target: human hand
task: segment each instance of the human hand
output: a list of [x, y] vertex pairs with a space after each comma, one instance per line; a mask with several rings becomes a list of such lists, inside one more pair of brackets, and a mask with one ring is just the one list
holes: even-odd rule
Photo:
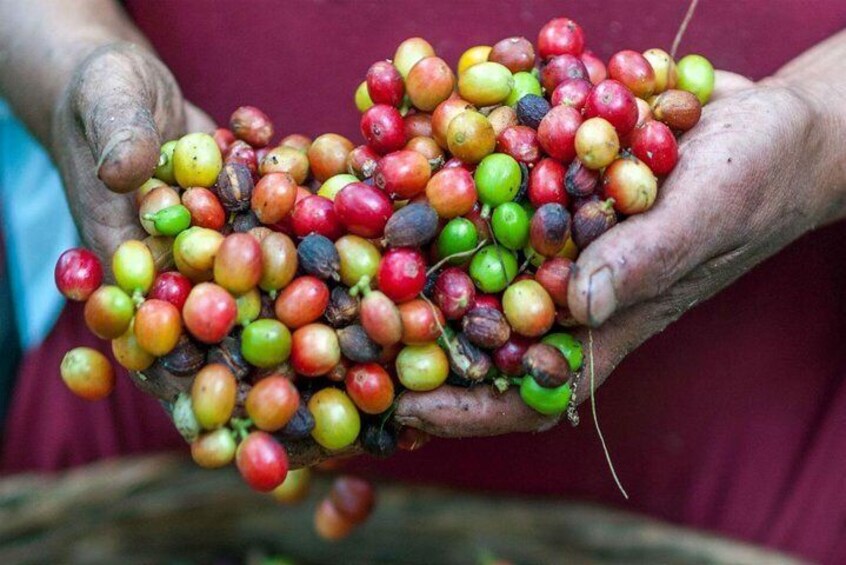
[[210, 118], [184, 99], [173, 75], [149, 50], [131, 43], [110, 43], [95, 50], [78, 65], [68, 86], [55, 109], [50, 149], [63, 177], [70, 207], [84, 243], [106, 262], [119, 244], [128, 239], [142, 239], [146, 236], [139, 224], [132, 192], [151, 177], [158, 161], [161, 142], [179, 137], [187, 131], [210, 131], [215, 127]]
[[[714, 101], [704, 108], [701, 122], [681, 139], [679, 164], [662, 185], [654, 208], [617, 225], [589, 246], [577, 260], [569, 286], [569, 308], [576, 319], [592, 329], [595, 386], [600, 385], [625, 356], [694, 306], [723, 289], [759, 263], [811, 229], [840, 218], [846, 210], [846, 198], [839, 144], [830, 142], [838, 124], [829, 122], [815, 100], [780, 78], [754, 84], [732, 73], [718, 73]], [[487, 386], [469, 390], [445, 387], [430, 393], [408, 393], [402, 398], [397, 413], [397, 421], [438, 435], [453, 437], [494, 435], [516, 431], [537, 431], [553, 426], [558, 418], [544, 417], [526, 406], [514, 389], [500, 396]], [[590, 360], [576, 378], [576, 405], [591, 395]], [[574, 332], [587, 349], [589, 329]]]

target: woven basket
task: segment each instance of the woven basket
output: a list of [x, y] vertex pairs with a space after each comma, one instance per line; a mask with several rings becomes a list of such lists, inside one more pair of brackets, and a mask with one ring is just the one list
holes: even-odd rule
[[35, 563], [280, 563], [259, 556], [285, 556], [293, 563], [373, 564], [378, 563], [441, 564], [493, 563], [493, 557], [513, 563], [644, 563], [787, 564], [799, 562], [787, 557], [717, 537], [671, 526], [644, 517], [588, 505], [480, 495], [398, 485], [380, 485], [378, 506], [370, 520], [342, 542], [330, 543], [320, 540], [313, 531], [313, 512], [318, 499], [328, 491], [328, 481], [318, 478], [307, 501], [291, 508], [247, 489], [234, 470], [204, 471], [182, 456], [165, 455], [99, 463], [64, 474], [18, 476], [0, 481], [0, 564]]

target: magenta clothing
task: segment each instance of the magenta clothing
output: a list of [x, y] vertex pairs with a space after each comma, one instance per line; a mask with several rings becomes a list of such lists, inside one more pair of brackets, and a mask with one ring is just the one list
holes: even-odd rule
[[[768, 545], [826, 563], [846, 563], [846, 294], [845, 225], [839, 224], [808, 235], [681, 320], [626, 359], [597, 396], [604, 429], [617, 469], [632, 498], [627, 503], [616, 491], [585, 407], [583, 425], [575, 430], [564, 425], [544, 434], [433, 442], [420, 451], [377, 463], [363, 458], [357, 465], [378, 474], [469, 488], [566, 497], [601, 502]], [[565, 14], [583, 25], [589, 47], [605, 59], [617, 49], [669, 48], [688, 2], [660, 0], [637, 6], [625, 0], [596, 2], [462, 2], [272, 1], [237, 2], [186, 0], [153, 2], [128, 1], [129, 11], [179, 80], [187, 96], [223, 123], [237, 104], [254, 104], [269, 112], [281, 134], [336, 132], [360, 140], [352, 94], [372, 61], [391, 56], [401, 39], [422, 34], [451, 65], [467, 46], [492, 43], [511, 34], [532, 38], [549, 18]], [[91, 405], [71, 397], [58, 378], [59, 360], [69, 346], [97, 343], [84, 328], [79, 307], [69, 307], [45, 346], [28, 356], [20, 376], [1, 460], [6, 471], [62, 467], [106, 456], [181, 446], [158, 406], [122, 378], [114, 398]], [[717, 66], [759, 79], [846, 25], [846, 3], [836, 0], [727, 2], [702, 0], [679, 53], [705, 53]]]

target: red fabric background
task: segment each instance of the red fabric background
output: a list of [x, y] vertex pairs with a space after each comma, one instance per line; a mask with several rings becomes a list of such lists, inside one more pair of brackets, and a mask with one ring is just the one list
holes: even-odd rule
[[[843, 261], [846, 226], [840, 225], [810, 235], [759, 267], [727, 291], [692, 312], [627, 359], [597, 397], [605, 433], [620, 475], [633, 498], [625, 503], [615, 489], [588, 417], [578, 430], [563, 426], [543, 435], [434, 442], [416, 454], [403, 454], [389, 461], [359, 464], [379, 474], [478, 489], [572, 497], [603, 502], [766, 544], [831, 563], [846, 562], [846, 295], [846, 268]], [[566, 14], [584, 25], [590, 47], [605, 58], [619, 48], [669, 47], [687, 3], [667, 0], [637, 4], [620, 0], [593, 2], [463, 2], [269, 1], [240, 2], [185, 0], [178, 2], [128, 2], [130, 12], [177, 76], [188, 97], [223, 122], [238, 104], [254, 104], [269, 111], [281, 133], [334, 131], [359, 139], [352, 93], [372, 61], [390, 56], [403, 38], [423, 34], [451, 64], [465, 47], [520, 33], [532, 39], [548, 18]], [[2, 461], [5, 470], [60, 467], [111, 455], [180, 445], [155, 402], [142, 396], [124, 379], [110, 402], [89, 405], [70, 397], [57, 378], [60, 356], [69, 346], [92, 342], [75, 307], [66, 310], [56, 331], [42, 348], [27, 358], [17, 391]], [[846, 25], [846, 4], [839, 0], [726, 2], [703, 0], [680, 51], [706, 53], [717, 66], [759, 78]]]

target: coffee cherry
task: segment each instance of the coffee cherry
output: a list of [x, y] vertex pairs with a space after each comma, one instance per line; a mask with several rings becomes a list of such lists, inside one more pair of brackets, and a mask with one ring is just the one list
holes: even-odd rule
[[394, 387], [390, 376], [380, 365], [373, 363], [354, 365], [346, 372], [345, 383], [347, 393], [358, 408], [366, 414], [381, 414], [390, 408], [394, 399]]
[[165, 185], [156, 187], [149, 191], [141, 200], [139, 208], [139, 220], [141, 225], [148, 234], [157, 236], [162, 234], [155, 226], [155, 215], [160, 211], [175, 205], [180, 204], [180, 197], [176, 190]]
[[575, 135], [583, 121], [579, 111], [571, 107], [560, 105], [552, 108], [541, 121], [538, 127], [538, 138], [542, 148], [549, 156], [568, 163], [576, 156], [575, 143]]
[[524, 374], [522, 360], [525, 353], [534, 342], [532, 339], [513, 333], [512, 333], [508, 340], [493, 352], [493, 360], [498, 370], [507, 375], [512, 376], [520, 376]]
[[[280, 172], [273, 172], [265, 175], [256, 183], [251, 195], [250, 206], [262, 224], [273, 224], [282, 220], [294, 208], [297, 192], [297, 185], [293, 178], [288, 174]], [[302, 157], [301, 152], [296, 153]]]
[[183, 193], [181, 199], [182, 204], [188, 209], [191, 215], [191, 225], [206, 228], [218, 231], [222, 229], [226, 221], [226, 213], [218, 198], [210, 190], [200, 187], [195, 187], [187, 189]]
[[643, 54], [631, 50], [625, 50], [615, 53], [609, 60], [607, 69], [609, 77], [622, 83], [636, 96], [640, 98], [647, 98], [655, 92], [656, 86], [656, 80], [653, 67]]
[[148, 299], [139, 307], [134, 320], [134, 331], [137, 342], [144, 350], [157, 357], [164, 356], [176, 347], [182, 330], [182, 322], [179, 310], [172, 304], [163, 300]]
[[418, 152], [404, 149], [384, 156], [377, 162], [373, 175], [374, 184], [395, 200], [410, 199], [424, 191], [431, 174], [431, 168], [427, 159]]
[[221, 428], [211, 432], [205, 433], [191, 443], [191, 452], [192, 458], [200, 467], [208, 469], [215, 469], [223, 467], [231, 463], [235, 456], [237, 446], [232, 433], [229, 429]]
[[592, 85], [596, 85], [603, 81], [607, 78], [607, 69], [605, 63], [591, 51], [586, 50], [579, 56], [589, 73], [589, 79]]
[[503, 131], [498, 138], [496, 148], [498, 152], [509, 155], [519, 162], [529, 165], [533, 165], [539, 161], [541, 157], [541, 150], [536, 131], [530, 127], [524, 126], [512, 126]]
[[333, 201], [318, 195], [313, 195], [305, 198], [296, 203], [291, 216], [293, 232], [300, 238], [304, 238], [312, 234], [318, 234], [333, 241], [343, 235], [344, 230], [335, 210]]
[[77, 347], [67, 352], [63, 358], [60, 367], [61, 376], [66, 386], [76, 395], [87, 400], [99, 400], [109, 395], [114, 387], [114, 371], [108, 359], [101, 353], [94, 349], [86, 347]]
[[296, 373], [309, 377], [315, 377], [325, 375], [340, 362], [341, 358], [340, 348], [337, 336], [334, 330], [330, 327], [322, 324], [312, 323], [295, 330], [292, 335], [290, 362]]
[[551, 108], [549, 103], [546, 99], [539, 95], [531, 94], [527, 94], [520, 99], [516, 105], [516, 114], [519, 124], [529, 127], [533, 129], [538, 129], [543, 118], [548, 114]]
[[467, 101], [455, 95], [439, 104], [432, 114], [431, 124], [432, 130], [432, 136], [441, 148], [448, 149], [448, 144], [447, 139], [449, 126], [453, 118], [465, 111], [474, 109], [473, 105]]
[[267, 292], [276, 291], [286, 286], [293, 278], [296, 272], [298, 264], [297, 250], [292, 240], [286, 235], [279, 233], [272, 233], [263, 238], [260, 244], [262, 272], [258, 287]]
[[214, 260], [214, 279], [217, 284], [235, 294], [242, 294], [258, 285], [262, 272], [260, 243], [250, 235], [242, 233], [236, 233], [226, 237], [220, 246]]
[[269, 432], [274, 432], [283, 428], [293, 417], [299, 405], [300, 396], [294, 384], [287, 378], [274, 374], [259, 381], [250, 389], [245, 402], [245, 407], [247, 414], [257, 428]]
[[541, 85], [537, 78], [532, 74], [528, 72], [518, 72], [513, 75], [514, 84], [507, 98], [505, 99], [504, 104], [511, 107], [515, 107], [522, 98], [528, 95], [542, 96], [543, 92]]
[[701, 114], [701, 104], [695, 95], [685, 91], [670, 89], [659, 95], [650, 102], [654, 118], [659, 121], [664, 123], [673, 130], [686, 131], [695, 126], [699, 121]]
[[444, 152], [433, 138], [429, 137], [418, 136], [414, 137], [410, 137], [404, 149], [417, 152], [424, 156], [430, 164], [430, 170], [434, 168], [433, 164], [443, 163], [445, 155]]
[[308, 409], [314, 419], [315, 426], [311, 433], [314, 440], [319, 444], [329, 450], [340, 450], [354, 443], [358, 436], [361, 428], [361, 420], [357, 409], [349, 397], [341, 390], [331, 387], [320, 390], [313, 394], [308, 402]]
[[[369, 238], [376, 238], [382, 235], [386, 224], [393, 213], [393, 207], [390, 200], [383, 191], [362, 183], [356, 182], [347, 185], [336, 196], [334, 202], [334, 210], [339, 220], [351, 234]], [[428, 178], [428, 169], [426, 174]]]
[[194, 378], [191, 388], [191, 395], [192, 409], [200, 425], [205, 429], [215, 429], [219, 428], [229, 421], [236, 403], [237, 384], [234, 376], [230, 370], [221, 364], [210, 364], [201, 369]]
[[315, 511], [314, 522], [315, 530], [319, 536], [325, 540], [332, 541], [336, 541], [345, 538], [352, 532], [355, 527], [354, 523], [343, 516], [329, 498], [324, 498], [320, 503]]
[[477, 163], [494, 151], [496, 144], [496, 137], [492, 126], [485, 116], [474, 110], [466, 110], [453, 118], [450, 122], [446, 138], [448, 149], [455, 157], [466, 163]]
[[123, 290], [116, 286], [105, 285], [98, 288], [88, 299], [84, 308], [84, 318], [87, 326], [99, 339], [115, 339], [124, 334], [128, 329], [134, 313], [134, 306], [132, 300]]
[[690, 92], [694, 94], [702, 105], [706, 104], [709, 100], [713, 91], [715, 79], [714, 69], [711, 63], [704, 56], [692, 54], [686, 56], [679, 60], [677, 68], [678, 77], [677, 88], [681, 90]]
[[396, 108], [378, 103], [363, 113], [360, 122], [361, 133], [367, 143], [373, 150], [382, 155], [402, 149], [406, 142], [404, 124], [402, 116]]
[[261, 319], [252, 322], [245, 327], [241, 337], [241, 352], [245, 360], [256, 367], [267, 368], [275, 367], [288, 359], [292, 348], [290, 331], [280, 321], [268, 319]]
[[522, 249], [528, 241], [529, 237], [529, 217], [523, 206], [515, 202], [507, 202], [496, 207], [491, 218], [491, 223], [493, 231], [497, 241], [503, 246], [509, 249], [516, 250]]
[[461, 168], [443, 169], [432, 176], [426, 186], [425, 193], [430, 206], [435, 210], [439, 217], [448, 219], [458, 217], [470, 212], [477, 199], [477, 192], [473, 177], [469, 172]]
[[237, 314], [237, 306], [234, 298], [224, 289], [216, 284], [208, 283], [202, 283], [195, 286], [189, 294], [182, 311], [183, 319], [185, 326], [192, 335], [201, 342], [210, 344], [222, 341], [234, 326]]
[[98, 258], [91, 252], [83, 248], [74, 248], [63, 252], [56, 264], [54, 271], [54, 277], [55, 283], [62, 295], [71, 300], [78, 301], [86, 301], [102, 282], [103, 274], [102, 266]]
[[[495, 108], [487, 117], [493, 128], [496, 136], [498, 136], [507, 128], [518, 124], [517, 115], [516, 110], [510, 106], [503, 105]], [[516, 106], [525, 96], [521, 96], [515, 105]]]
[[[535, 274], [535, 279], [548, 293], [557, 306], [568, 306], [568, 288], [573, 266], [573, 261], [567, 258], [561, 257], [554, 257], [544, 261]], [[575, 229], [575, 218], [574, 220], [574, 231]]]
[[339, 279], [340, 258], [337, 250], [331, 240], [321, 235], [313, 233], [305, 237], [300, 243], [297, 249], [298, 262], [302, 271], [324, 280], [331, 278], [335, 280]]
[[367, 81], [365, 80], [360, 83], [355, 92], [354, 97], [354, 101], [357, 109], [361, 112], [363, 112], [372, 107], [374, 103], [370, 96], [367, 85]]
[[618, 212], [628, 215], [645, 212], [652, 206], [657, 195], [657, 180], [648, 166], [635, 157], [619, 158], [606, 169], [603, 179], [603, 188], [605, 196], [614, 200], [614, 209]]
[[653, 120], [649, 120], [637, 128], [631, 133], [631, 145], [632, 153], [643, 162], [657, 175], [665, 175], [670, 173], [678, 160], [678, 147], [675, 137], [670, 129], [663, 123]]
[[[581, 250], [585, 248], [596, 239], [616, 224], [617, 218], [614, 208], [614, 199], [609, 199], [605, 201], [595, 201], [589, 202], [579, 208], [573, 216], [572, 236], [575, 243]], [[566, 303], [558, 305], [566, 306]], [[548, 286], [542, 282], [546, 288]]]
[[584, 34], [581, 27], [575, 22], [567, 18], [556, 18], [548, 22], [541, 28], [538, 38], [538, 53], [541, 59], [546, 59], [552, 56], [564, 54], [580, 55], [584, 49]]
[[242, 165], [246, 168], [254, 179], [258, 174], [258, 165], [259, 161], [257, 151], [247, 143], [241, 140], [236, 140], [229, 148], [227, 152], [224, 156], [224, 165]]
[[409, 99], [414, 106], [423, 111], [432, 111], [442, 102], [449, 98], [455, 88], [455, 76], [447, 63], [442, 58], [431, 56], [419, 60], [409, 71], [406, 78], [406, 87]]
[[334, 175], [346, 172], [346, 160], [349, 153], [353, 150], [354, 146], [349, 140], [340, 135], [329, 133], [320, 136], [314, 139], [307, 151], [311, 172], [316, 179], [322, 182]]
[[134, 323], [131, 323], [129, 329], [121, 336], [112, 340], [111, 345], [113, 355], [118, 364], [130, 371], [143, 371], [150, 367], [156, 360], [154, 356], [139, 345], [134, 332]]
[[536, 208], [548, 203], [558, 203], [566, 206], [568, 198], [565, 189], [565, 179], [566, 169], [559, 161], [549, 158], [544, 158], [533, 168], [530, 175], [527, 194], [530, 202]]
[[475, 296], [475, 290], [472, 279], [462, 270], [452, 267], [441, 272], [436, 281], [433, 296], [434, 302], [440, 309], [448, 320], [458, 320], [467, 312]]
[[499, 153], [487, 156], [483, 159], [475, 171], [474, 178], [480, 202], [491, 209], [503, 203], [512, 201], [517, 195], [522, 181], [522, 174], [519, 164], [510, 156]]
[[426, 281], [426, 261], [420, 252], [411, 248], [394, 248], [387, 251], [383, 256], [380, 263], [377, 277], [379, 289], [395, 303], [401, 303], [412, 299], [422, 292]]
[[576, 56], [568, 54], [562, 54], [549, 59], [541, 70], [541, 82], [546, 92], [553, 92], [559, 84], [567, 80], [578, 79], [588, 79], [588, 72], [583, 62]]
[[398, 46], [392, 60], [394, 65], [403, 77], [407, 77], [410, 71], [417, 62], [424, 58], [434, 56], [435, 52], [432, 46], [425, 39], [418, 37], [414, 37], [405, 40]]
[[587, 120], [580, 125], [575, 136], [575, 150], [580, 162], [589, 169], [598, 170], [606, 167], [617, 157], [620, 147], [619, 138], [612, 124], [603, 118], [595, 117]]
[[593, 195], [599, 181], [599, 172], [586, 167], [579, 159], [575, 159], [570, 165], [567, 170], [564, 183], [567, 194], [575, 198], [583, 199]]
[[552, 326], [555, 320], [555, 306], [550, 296], [539, 283], [533, 280], [522, 280], [514, 283], [506, 289], [503, 295], [503, 306], [505, 316], [514, 331], [528, 337], [536, 337], [545, 334]]
[[444, 326], [445, 322], [443, 314], [438, 307], [422, 299], [414, 299], [398, 306], [402, 322], [402, 342], [407, 345], [417, 345], [434, 341], [441, 335], [440, 327]]
[[302, 276], [293, 280], [277, 297], [275, 303], [275, 313], [277, 317], [287, 328], [296, 329], [319, 319], [322, 315], [329, 302], [329, 289], [323, 281], [313, 276]]
[[487, 45], [479, 45], [467, 49], [459, 58], [457, 66], [457, 72], [459, 76], [472, 66], [487, 61], [492, 50], [492, 47]]
[[215, 257], [224, 238], [221, 234], [211, 229], [197, 227], [193, 227], [180, 233], [173, 242], [173, 256], [174, 262], [179, 272], [194, 282], [207, 281], [213, 279], [213, 270]]
[[653, 70], [655, 78], [655, 83], [654, 94], [659, 94], [664, 91], [676, 87], [677, 79], [677, 70], [676, 63], [666, 51], [656, 48], [644, 51], [643, 55], [649, 63]]
[[268, 433], [261, 431], [256, 431], [250, 433], [239, 445], [236, 452], [236, 465], [245, 482], [252, 488], [261, 492], [270, 492], [283, 483], [288, 472], [288, 458], [284, 447]]
[[181, 187], [186, 188], [194, 186], [205, 187], [210, 187], [214, 185], [223, 166], [221, 153], [214, 139], [210, 135], [202, 133], [190, 133], [179, 139], [173, 150], [173, 176]]
[[518, 268], [516, 256], [513, 251], [494, 245], [490, 245], [481, 249], [473, 258], [470, 264], [469, 271], [470, 276], [478, 289], [487, 293], [494, 293], [502, 291], [516, 277]]
[[402, 322], [400, 314], [395, 304], [383, 293], [379, 291], [365, 291], [366, 295], [360, 302], [360, 316], [361, 324], [371, 339], [382, 346], [389, 346], [399, 342], [402, 337]]
[[458, 92], [462, 98], [479, 107], [495, 105], [506, 100], [514, 85], [514, 77], [507, 67], [495, 62], [488, 61], [480, 63], [468, 68], [465, 72], [460, 75], [458, 82]]
[[358, 179], [366, 179], [371, 177], [376, 166], [376, 162], [380, 159], [380, 155], [367, 145], [361, 145], [356, 147], [348, 154], [346, 162], [346, 172]]
[[350, 476], [341, 476], [334, 480], [329, 494], [329, 498], [340, 514], [346, 519], [355, 524], [363, 523], [368, 518], [372, 511], [375, 503], [374, 488], [369, 482], [362, 479]]
[[551, 103], [553, 106], [562, 105], [570, 106], [580, 111], [584, 108], [589, 94], [593, 87], [589, 81], [583, 78], [567, 79], [559, 83], [554, 90], [551, 97]]
[[272, 123], [266, 114], [257, 108], [250, 106], [242, 106], [235, 110], [230, 118], [230, 128], [236, 137], [246, 142], [255, 147], [263, 147], [269, 144], [274, 132]]
[[366, 239], [353, 235], [347, 235], [340, 238], [334, 243], [338, 253], [340, 264], [339, 274], [341, 282], [348, 287], [352, 287], [359, 283], [364, 276], [374, 279], [377, 275], [381, 256], [378, 248]]
[[635, 97], [623, 84], [615, 80], [607, 79], [596, 85], [589, 95], [584, 107], [584, 118], [600, 117], [608, 121], [614, 128], [619, 136], [625, 136], [634, 128], [637, 122], [638, 112]]
[[117, 285], [129, 294], [139, 293], [146, 294], [152, 285], [155, 275], [155, 266], [152, 254], [147, 246], [139, 240], [128, 240], [119, 245], [112, 258], [112, 269]]
[[431, 241], [436, 235], [438, 228], [438, 215], [432, 207], [424, 203], [412, 203], [402, 208], [392, 215], [385, 226], [384, 241], [388, 247], [419, 247]]
[[290, 469], [283, 483], [271, 492], [271, 495], [275, 501], [284, 504], [297, 504], [307, 497], [309, 492], [311, 480], [311, 469], [306, 467], [298, 469]]
[[544, 205], [537, 209], [531, 220], [530, 227], [530, 239], [532, 247], [536, 252], [546, 257], [553, 257], [563, 249], [570, 234], [571, 218], [569, 213], [562, 205], [554, 203]]
[[160, 156], [154, 174], [154, 178], [158, 179], [169, 185], [176, 185], [176, 180], [174, 175], [173, 158], [173, 154], [178, 140], [172, 140], [164, 143], [160, 150]]
[[378, 61], [368, 69], [365, 82], [368, 95], [372, 102], [378, 104], [385, 104], [396, 107], [400, 107], [405, 91], [405, 87], [402, 76], [396, 68], [388, 61]]
[[424, 392], [436, 389], [443, 384], [449, 374], [449, 361], [443, 350], [435, 343], [420, 345], [410, 345], [403, 348], [396, 360], [397, 375], [403, 386], [412, 391]]

